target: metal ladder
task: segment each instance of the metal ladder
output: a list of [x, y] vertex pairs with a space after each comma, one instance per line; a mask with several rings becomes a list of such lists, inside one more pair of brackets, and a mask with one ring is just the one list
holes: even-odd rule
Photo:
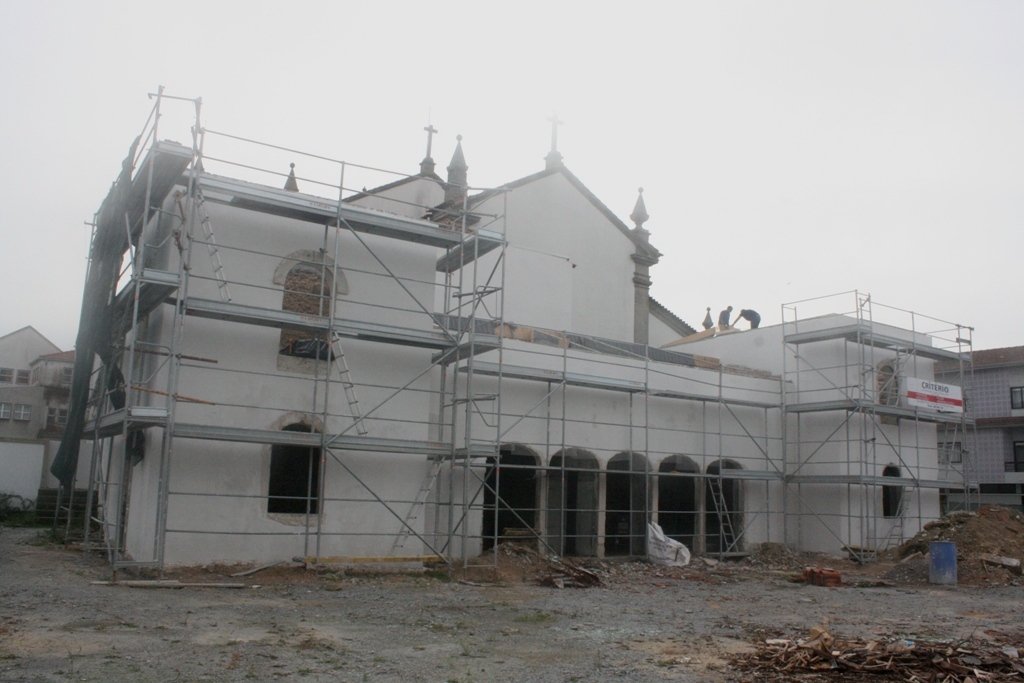
[[419, 511], [423, 509], [427, 498], [433, 487], [433, 483], [445, 462], [441, 459], [435, 459], [431, 465], [404, 519], [400, 531], [396, 536], [392, 546], [391, 553], [393, 554], [402, 547], [411, 534], [410, 528], [419, 517]]
[[895, 516], [891, 518], [892, 520], [892, 526], [888, 533], [883, 540], [876, 548], [876, 553], [887, 550], [892, 547], [894, 540], [897, 545], [903, 540], [903, 532], [905, 515], [908, 503], [907, 498], [909, 497], [908, 490], [904, 488], [898, 504]]
[[341, 336], [333, 332], [331, 346], [335, 366], [338, 371], [341, 384], [343, 388], [355, 426], [356, 431], [361, 437], [368, 434], [361, 412], [354, 382], [352, 381], [350, 371], [341, 343]]
[[710, 477], [708, 480], [711, 495], [719, 521], [719, 533], [724, 547], [720, 547], [719, 552], [724, 553], [734, 546], [736, 542], [735, 532], [732, 525], [732, 521], [725, 500], [721, 482], [717, 477]]
[[221, 299], [225, 302], [230, 302], [231, 298], [228, 288], [228, 284], [219, 252], [214, 236], [210, 218], [205, 206], [205, 198], [201, 190], [196, 188], [196, 206], [210, 256]]

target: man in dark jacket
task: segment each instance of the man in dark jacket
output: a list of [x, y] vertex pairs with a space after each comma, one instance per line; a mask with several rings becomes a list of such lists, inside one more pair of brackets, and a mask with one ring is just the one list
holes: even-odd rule
[[761, 320], [761, 316], [756, 311], [748, 309], [741, 309], [737, 315], [737, 320], [744, 319], [750, 323], [750, 329], [758, 329]]

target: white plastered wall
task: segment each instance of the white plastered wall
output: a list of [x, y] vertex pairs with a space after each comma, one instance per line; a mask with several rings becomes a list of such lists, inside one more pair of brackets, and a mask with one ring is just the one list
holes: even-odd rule
[[[505, 301], [504, 318], [506, 322], [627, 341], [633, 341], [634, 265], [631, 258], [636, 246], [560, 173], [553, 173], [507, 192], [507, 199], [500, 193], [473, 208], [480, 213], [504, 217], [502, 221], [495, 221], [495, 227], [504, 225], [509, 245], [505, 255], [504, 293]], [[481, 259], [479, 271], [482, 275], [491, 271], [496, 256], [492, 254]]]
[[[181, 353], [218, 362], [183, 361], [176, 393], [202, 402], [179, 401], [175, 411], [176, 423], [274, 430], [301, 420], [329, 433], [341, 432], [352, 425], [349, 407], [339, 384], [330, 387], [327, 425], [323, 427], [324, 393], [322, 382], [315, 390], [316, 362], [307, 360], [279, 364], [280, 333], [278, 329], [186, 316]], [[165, 562], [172, 564], [214, 561], [269, 561], [307, 553], [302, 516], [269, 514], [266, 510], [271, 447], [267, 445], [175, 438], [171, 455]], [[425, 455], [341, 452], [325, 454], [324, 493], [327, 500], [321, 517], [321, 555], [386, 555], [400, 523], [366, 490], [385, 491], [389, 500], [412, 500], [428, 468]], [[435, 250], [340, 230], [336, 250], [332, 228], [325, 253], [344, 272], [349, 291], [337, 297], [336, 317], [432, 330], [433, 322], [420, 306], [430, 309], [433, 299]], [[342, 344], [371, 437], [427, 441], [430, 431], [430, 398], [437, 382], [435, 369], [416, 379], [430, 365], [431, 350], [347, 340]], [[207, 205], [233, 302], [275, 310], [281, 309], [284, 288], [272, 281], [283, 257], [298, 251], [315, 252], [324, 245], [324, 227], [213, 204]], [[136, 559], [149, 560], [153, 550], [161, 451], [160, 430], [149, 429], [145, 457], [133, 470], [127, 551]], [[189, 296], [219, 300], [211, 262], [201, 245], [194, 245]], [[147, 339], [168, 346], [173, 332], [169, 307], [151, 317]], [[146, 358], [146, 373], [153, 389], [166, 390], [167, 365], [161, 358]], [[140, 402], [163, 406], [164, 397], [145, 393]], [[171, 251], [159, 261], [174, 270], [178, 253]], [[402, 278], [401, 286], [385, 272], [377, 257]], [[401, 516], [407, 506], [393, 505]]]

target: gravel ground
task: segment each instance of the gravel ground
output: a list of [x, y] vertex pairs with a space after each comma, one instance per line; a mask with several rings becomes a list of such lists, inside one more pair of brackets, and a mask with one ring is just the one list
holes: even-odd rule
[[[1024, 609], [1021, 587], [951, 588], [922, 585], [826, 588], [788, 582], [790, 572], [755, 562], [673, 570], [636, 563], [596, 564], [608, 587], [560, 590], [532, 585], [480, 586], [419, 575], [342, 576], [281, 567], [245, 577], [246, 588], [143, 589], [91, 584], [111, 577], [103, 560], [45, 543], [37, 530], [0, 528], [0, 681], [237, 681], [260, 680], [317, 681], [751, 681], [729, 665], [730, 656], [748, 651], [768, 637], [801, 637], [812, 627], [826, 622], [831, 632], [845, 637], [955, 640], [990, 633], [1020, 633]], [[860, 569], [839, 562], [845, 584], [870, 583], [885, 567]], [[182, 580], [229, 581], [215, 569], [181, 574]]]

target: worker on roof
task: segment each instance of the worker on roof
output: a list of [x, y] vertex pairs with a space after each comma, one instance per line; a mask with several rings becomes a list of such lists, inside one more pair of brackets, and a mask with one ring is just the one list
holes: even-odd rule
[[741, 309], [737, 315], [737, 324], [740, 319], [746, 319], [750, 324], [750, 329], [758, 329], [762, 317], [755, 311], [750, 309]]
[[726, 309], [720, 312], [718, 320], [718, 324], [720, 329], [724, 330], [729, 328], [730, 322], [730, 316], [733, 308], [730, 304]]

